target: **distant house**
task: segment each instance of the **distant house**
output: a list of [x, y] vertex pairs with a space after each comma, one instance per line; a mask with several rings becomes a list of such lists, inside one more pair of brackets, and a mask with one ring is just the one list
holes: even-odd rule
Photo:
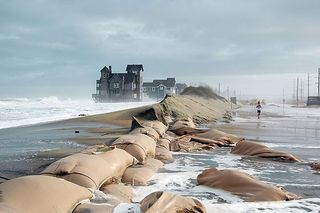
[[184, 89], [188, 87], [187, 84], [183, 83], [176, 83], [176, 94], [181, 94], [179, 93], [183, 92]]
[[179, 94], [187, 85], [185, 84], [177, 84], [175, 78], [168, 78], [165, 80], [153, 80], [153, 82], [144, 82], [143, 85], [143, 91], [146, 96], [150, 98], [158, 99], [162, 99], [169, 93], [175, 94]]
[[143, 74], [144, 68], [143, 70], [143, 65], [139, 64], [133, 64], [128, 66], [127, 64], [126, 73], [112, 73], [112, 69], [111, 66], [107, 67], [106, 66], [101, 69], [101, 74], [100, 79], [96, 81], [96, 94], [91, 95], [96, 102], [112, 102], [135, 101], [142, 101], [142, 90]]

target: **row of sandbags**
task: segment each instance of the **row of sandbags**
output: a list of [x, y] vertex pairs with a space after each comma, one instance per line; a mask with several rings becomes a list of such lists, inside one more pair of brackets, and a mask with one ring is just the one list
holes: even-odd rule
[[244, 155], [245, 156], [258, 157], [272, 160], [290, 162], [301, 162], [301, 160], [295, 156], [289, 153], [274, 150], [262, 144], [256, 142], [245, 140], [241, 138], [234, 135], [225, 133], [221, 131], [214, 129], [200, 129], [195, 127], [197, 126], [193, 123], [192, 119], [188, 118], [189, 119], [180, 119], [170, 128], [171, 136], [172, 134], [176, 135], [177, 139], [171, 143], [171, 150], [174, 151], [187, 151], [185, 152], [194, 151], [209, 150], [218, 147], [233, 147], [231, 151], [232, 154]]
[[[133, 197], [133, 191], [131, 187], [120, 184], [110, 184], [102, 187], [101, 190], [107, 195], [106, 202], [91, 202], [87, 199], [92, 199], [92, 193], [89, 189], [77, 185], [63, 179], [41, 175], [34, 176], [25, 176], [8, 181], [0, 185], [1, 197], [0, 208], [0, 212], [13, 213], [50, 213], [63, 212], [86, 213], [105, 213], [112, 212], [115, 206], [121, 203], [127, 202], [131, 202]], [[152, 213], [159, 212], [197, 212], [201, 213], [205, 212], [203, 205], [197, 200], [192, 198], [180, 196], [169, 192], [154, 192], [144, 198], [140, 203], [142, 212]]]
[[[1, 195], [0, 212], [71, 212], [74, 207], [77, 206], [76, 212], [94, 212], [96, 208], [104, 212], [111, 212], [114, 207], [122, 202], [131, 202], [133, 192], [131, 187], [118, 183], [123, 179], [128, 183], [132, 183], [145, 184], [157, 170], [157, 169], [163, 165], [161, 161], [154, 159], [156, 150], [156, 142], [165, 132], [167, 127], [160, 122], [155, 121], [145, 122], [144, 135], [136, 130], [127, 135], [121, 137], [114, 142], [115, 147], [108, 147], [101, 151], [103, 149], [89, 149], [82, 153], [77, 153], [61, 159], [48, 166], [40, 175], [17, 178], [6, 182], [0, 185]], [[107, 202], [102, 205], [96, 203], [92, 192], [99, 189], [108, 197]], [[90, 199], [82, 204], [78, 205], [81, 200]], [[143, 175], [143, 179], [139, 180], [139, 174]], [[28, 200], [23, 198], [29, 194]]]
[[[198, 129], [191, 119], [182, 119], [177, 122], [171, 127], [170, 131], [181, 137], [172, 144], [173, 149], [186, 151], [203, 150], [224, 146], [228, 146], [232, 147], [231, 153], [241, 155], [253, 157], [258, 157], [272, 160], [290, 162], [300, 162], [301, 160], [291, 154], [271, 149], [271, 148], [259, 143], [245, 140], [233, 135], [229, 134], [213, 129]], [[215, 168], [211, 168], [203, 171], [197, 178], [198, 184], [230, 192], [246, 201], [276, 201], [298, 199], [300, 197], [293, 193], [287, 191], [283, 189], [260, 181], [254, 177], [242, 171], [232, 170], [219, 170]]]
[[28, 176], [13, 179], [1, 184], [0, 185], [1, 197], [0, 208], [0, 212], [71, 212], [77, 206], [81, 209], [74, 212], [81, 212], [82, 205], [87, 205], [87, 203], [78, 205], [82, 201], [88, 199], [93, 199], [93, 191], [99, 189], [112, 197], [106, 204], [111, 212], [114, 207], [126, 199], [118, 195], [123, 195], [124, 188], [119, 184], [114, 184], [120, 181], [127, 167], [136, 164], [137, 160], [124, 150], [113, 148], [104, 152], [92, 153], [80, 153], [68, 156], [57, 161], [48, 166], [40, 175]]

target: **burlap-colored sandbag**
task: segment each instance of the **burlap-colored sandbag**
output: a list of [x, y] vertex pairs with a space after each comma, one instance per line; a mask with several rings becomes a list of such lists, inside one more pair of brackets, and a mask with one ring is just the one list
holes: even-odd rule
[[156, 141], [158, 140], [160, 136], [156, 130], [150, 127], [145, 127], [141, 128], [137, 128], [131, 131], [129, 134], [143, 134], [148, 136], [152, 138]]
[[167, 115], [163, 117], [163, 119], [165, 123], [165, 124], [169, 125], [174, 122], [172, 117], [168, 115]]
[[125, 135], [120, 137], [116, 140], [112, 144], [117, 147], [126, 151], [136, 158], [138, 161], [143, 163], [146, 158], [149, 157], [154, 157], [155, 155], [156, 142], [150, 137], [146, 135], [142, 134], [135, 134], [131, 135]]
[[151, 158], [147, 159], [144, 165], [135, 165], [131, 167], [127, 168], [123, 175], [122, 180], [123, 183], [130, 184], [136, 186], [146, 185], [147, 183], [158, 170], [159, 168], [163, 166], [163, 163], [156, 159]]
[[72, 183], [65, 180], [53, 177], [40, 175], [35, 175], [33, 176], [26, 176], [13, 179], [0, 184], [0, 208], [1, 212], [30, 213], [42, 213], [71, 212], [78, 203], [86, 199], [91, 198], [92, 194], [89, 190], [85, 188]]
[[87, 202], [89, 203], [84, 203], [77, 206], [73, 213], [112, 213], [112, 212], [115, 207], [115, 206], [109, 204], [103, 203], [95, 203]]
[[194, 141], [192, 141], [192, 137], [190, 136], [185, 136], [178, 138], [170, 143], [170, 150], [176, 152], [192, 152], [210, 150], [215, 149], [217, 146], [214, 144], [207, 144], [201, 143]]
[[233, 154], [244, 155], [248, 156], [265, 158], [278, 161], [293, 162], [302, 162], [298, 158], [288, 153], [283, 152], [274, 150], [266, 146], [265, 145], [250, 141], [243, 140], [239, 142], [238, 142], [231, 152]]
[[109, 212], [111, 213], [115, 207], [116, 207], [121, 203], [131, 203], [132, 199], [134, 195], [133, 188], [130, 186], [125, 186], [124, 184], [120, 183], [118, 184], [110, 184], [101, 186], [99, 194], [100, 193], [104, 192], [103, 196], [98, 198], [98, 200], [94, 199], [93, 199], [89, 202], [83, 203], [76, 208], [74, 212], [75, 213], [102, 213]]
[[170, 131], [177, 135], [177, 136], [181, 136], [193, 134], [199, 133], [204, 131], [205, 130], [195, 128], [187, 127], [179, 127], [181, 128], [174, 129], [170, 128]]
[[46, 168], [41, 174], [52, 175], [59, 177], [84, 187], [96, 189], [100, 187], [103, 183], [108, 182], [112, 182], [116, 179], [120, 179], [128, 166], [130, 166], [136, 162], [135, 158], [125, 151], [120, 149], [114, 148], [114, 149], [104, 152], [97, 154], [88, 154], [78, 153], [61, 159], [53, 163]]
[[205, 208], [201, 202], [193, 198], [189, 197], [180, 196], [175, 194], [171, 192], [167, 192], [157, 191], [159, 192], [154, 192], [145, 197], [140, 203], [141, 204], [140, 208], [143, 213], [178, 213], [176, 212], [183, 213], [204, 213], [206, 212]]
[[168, 150], [170, 150], [170, 141], [169, 140], [164, 138], [159, 138], [161, 139], [157, 140], [157, 147], [163, 147]]
[[162, 135], [161, 139], [164, 139], [169, 141], [170, 142], [174, 140], [174, 139], [178, 136], [173, 133], [168, 131], [163, 135]]
[[120, 203], [131, 203], [133, 198], [135, 195], [135, 194], [132, 187], [121, 183], [117, 184], [111, 184], [105, 185], [100, 188], [100, 191], [104, 192], [105, 194], [110, 195], [114, 197], [115, 203], [117, 205]]
[[209, 130], [205, 130], [205, 131], [193, 134], [193, 136], [200, 138], [204, 138], [218, 141], [223, 142], [223, 144], [227, 145], [228, 144], [234, 144], [243, 139], [235, 135], [226, 133], [218, 130], [216, 129], [207, 129]]
[[210, 187], [224, 190], [230, 192], [235, 195], [239, 196], [241, 198], [246, 201], [273, 201], [290, 200], [299, 198], [298, 196], [292, 193], [286, 191], [282, 189], [260, 181], [256, 179], [248, 174], [244, 172], [233, 170], [219, 170], [215, 168], [205, 169], [201, 174], [198, 175], [197, 180], [200, 185], [204, 185]]
[[153, 121], [147, 121], [143, 122], [142, 126], [145, 127], [150, 127], [156, 130], [161, 137], [167, 130], [169, 128], [161, 122], [156, 120], [155, 120]]
[[172, 160], [173, 158], [171, 151], [170, 151], [166, 148], [162, 146], [157, 146], [156, 149], [155, 159], [162, 161], [164, 163]]

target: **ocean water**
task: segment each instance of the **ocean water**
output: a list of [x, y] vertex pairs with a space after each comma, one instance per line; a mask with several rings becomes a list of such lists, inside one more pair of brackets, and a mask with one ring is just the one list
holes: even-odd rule
[[[283, 163], [258, 159], [245, 158], [238, 155], [234, 155], [230, 153], [230, 148], [220, 148], [212, 151], [195, 153], [174, 153], [174, 161], [166, 165], [153, 177], [148, 186], [140, 186], [134, 187], [137, 195], [135, 198], [136, 204], [123, 204], [117, 207], [115, 212], [126, 212], [128, 208], [132, 212], [139, 212], [139, 202], [146, 196], [154, 191], [171, 191], [181, 195], [191, 196], [196, 198], [204, 204], [208, 212], [232, 212], [236, 213], [257, 212], [275, 212], [279, 213], [288, 212], [320, 212], [320, 174], [313, 170], [307, 165], [291, 163]], [[224, 123], [212, 123], [207, 126], [213, 127], [251, 139], [262, 143], [275, 149], [289, 152], [299, 157], [306, 162], [320, 160], [320, 134], [319, 130], [320, 126], [320, 109], [294, 108], [286, 104], [284, 109], [276, 105], [263, 106], [263, 112], [261, 120], [257, 119], [254, 107], [249, 106], [245, 106], [239, 109], [234, 112], [234, 121], [228, 124]], [[278, 202], [245, 202], [240, 198], [225, 191], [197, 185], [196, 178], [205, 168], [215, 167], [221, 169], [235, 169], [244, 171], [256, 177], [260, 180], [278, 186], [280, 186], [303, 197], [299, 200]]]
[[[0, 176], [9, 177], [13, 177], [25, 174], [31, 174], [37, 171], [38, 164], [36, 159], [40, 152], [62, 150], [77, 150], [84, 149], [86, 146], [74, 142], [68, 138], [75, 137], [74, 128], [81, 130], [77, 136], [89, 135], [85, 130], [89, 127], [112, 127], [112, 125], [101, 124], [97, 123], [85, 123], [87, 124], [75, 123], [59, 124], [59, 126], [51, 125], [36, 125], [65, 119], [77, 117], [81, 114], [91, 115], [116, 111], [131, 108], [153, 104], [155, 102], [140, 102], [118, 103], [94, 103], [92, 99], [84, 100], [60, 99], [56, 97], [47, 97], [35, 99], [20, 98], [10, 99], [0, 99]], [[44, 159], [42, 158], [38, 160], [49, 162], [56, 159]]]
[[95, 114], [111, 112], [131, 108], [152, 104], [156, 102], [139, 102], [117, 103], [96, 103], [91, 99], [78, 100], [68, 99], [60, 99], [57, 97], [51, 96], [53, 97], [35, 98], [14, 98], [0, 99], [0, 129], [5, 128], [21, 126], [48, 122], [77, 117], [80, 114], [92, 115]]

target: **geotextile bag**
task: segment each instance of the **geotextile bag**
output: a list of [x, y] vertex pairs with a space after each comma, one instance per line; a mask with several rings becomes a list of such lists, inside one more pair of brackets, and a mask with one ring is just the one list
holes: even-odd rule
[[117, 184], [113, 184], [103, 185], [100, 189], [100, 191], [104, 192], [107, 195], [109, 195], [113, 197], [114, 201], [114, 203], [118, 205], [120, 203], [131, 203], [133, 198], [135, 195], [135, 194], [132, 187], [129, 185], [124, 185], [123, 183], [119, 183]]
[[142, 134], [135, 134], [131, 135], [125, 135], [120, 137], [116, 140], [112, 144], [117, 147], [126, 151], [134, 157], [140, 162], [143, 163], [146, 158], [149, 157], [154, 157], [155, 155], [156, 142], [150, 137], [146, 135]]
[[91, 198], [92, 194], [88, 189], [77, 185], [65, 180], [53, 177], [40, 175], [34, 175], [32, 176], [26, 176], [13, 179], [0, 184], [0, 208], [1, 212], [30, 213], [43, 213], [70, 212], [83, 200]]
[[46, 175], [51, 175], [59, 177], [79, 185], [89, 188], [96, 189], [100, 187], [103, 183], [108, 182], [112, 182], [116, 179], [120, 179], [128, 166], [130, 166], [136, 162], [135, 158], [123, 150], [115, 148], [114, 149], [104, 152], [97, 154], [89, 154], [77, 153], [61, 159], [53, 163], [40, 173]]
[[160, 136], [156, 130], [150, 127], [145, 127], [141, 128], [137, 128], [131, 131], [129, 134], [143, 134], [148, 136], [152, 138], [156, 141], [158, 140]]
[[157, 120], [153, 120], [155, 121], [147, 121], [143, 122], [142, 126], [145, 127], [150, 127], [156, 130], [161, 137], [167, 130], [169, 128], [161, 122]]
[[137, 165], [130, 167], [127, 168], [123, 175], [122, 180], [123, 183], [130, 184], [134, 186], [137, 186], [146, 185], [147, 183], [158, 170], [159, 168], [163, 166], [163, 163], [156, 159], [150, 158], [148, 159], [147, 159], [144, 165]]
[[171, 151], [170, 151], [164, 147], [162, 146], [157, 146], [156, 149], [155, 159], [162, 161], [164, 163], [173, 159]]
[[278, 161], [293, 162], [301, 162], [301, 160], [291, 154], [275, 150], [272, 149], [262, 144], [255, 142], [243, 140], [239, 142], [238, 142], [234, 148], [231, 151], [232, 154], [245, 155], [247, 156], [258, 157], [274, 160]]
[[282, 189], [260, 181], [248, 174], [244, 172], [233, 170], [219, 170], [215, 168], [211, 168], [203, 171], [202, 173], [198, 175], [197, 180], [200, 185], [204, 185], [210, 187], [224, 190], [229, 192], [242, 198], [243, 200], [252, 202], [253, 201], [276, 201], [297, 199], [299, 197], [292, 193], [286, 191]]
[[154, 192], [145, 197], [140, 203], [141, 204], [140, 208], [143, 213], [175, 213], [179, 212], [192, 213], [205, 213], [206, 211], [204, 206], [197, 200], [193, 198], [176, 195], [174, 193], [170, 192], [166, 192], [158, 191], [159, 192]]

